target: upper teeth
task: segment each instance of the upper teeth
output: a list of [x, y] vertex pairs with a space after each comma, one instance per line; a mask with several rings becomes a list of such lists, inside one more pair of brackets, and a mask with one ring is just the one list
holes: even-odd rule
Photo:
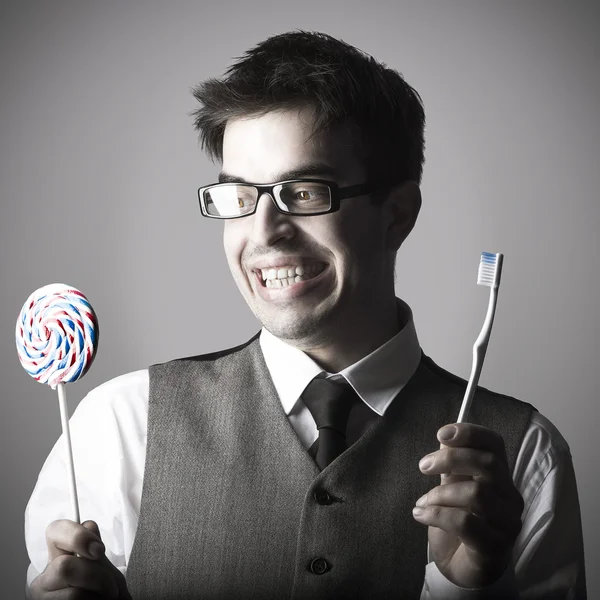
[[286, 279], [291, 277], [302, 276], [306, 274], [311, 274], [321, 270], [321, 266], [317, 263], [303, 266], [302, 265], [294, 266], [293, 265], [274, 268], [260, 269], [263, 280]]

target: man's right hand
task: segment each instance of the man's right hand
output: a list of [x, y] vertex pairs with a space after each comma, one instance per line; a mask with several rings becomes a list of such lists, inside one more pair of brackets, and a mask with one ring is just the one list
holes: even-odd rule
[[30, 594], [34, 600], [46, 600], [105, 599], [132, 600], [127, 588], [124, 575], [105, 557], [105, 548], [102, 542], [97, 524], [93, 520], [81, 524], [68, 520], [58, 520], [51, 523], [46, 530], [46, 537], [49, 555], [46, 569], [31, 583]]

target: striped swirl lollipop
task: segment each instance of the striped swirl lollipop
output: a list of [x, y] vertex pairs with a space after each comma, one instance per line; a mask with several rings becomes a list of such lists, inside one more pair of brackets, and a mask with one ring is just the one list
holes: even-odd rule
[[95, 357], [98, 339], [98, 321], [92, 306], [79, 290], [63, 284], [50, 284], [33, 292], [24, 304], [16, 324], [16, 342], [18, 355], [23, 368], [40, 383], [48, 384], [52, 389], [56, 389], [57, 384], [73, 382], [83, 377], [90, 367]]
[[81, 292], [73, 287], [62, 284], [51, 284], [40, 288], [31, 294], [23, 306], [16, 323], [16, 343], [18, 355], [23, 368], [39, 382], [58, 390], [60, 413], [68, 460], [70, 493], [75, 522], [80, 521], [65, 391], [65, 384], [76, 381], [85, 375], [94, 360], [98, 342], [98, 321], [92, 306]]

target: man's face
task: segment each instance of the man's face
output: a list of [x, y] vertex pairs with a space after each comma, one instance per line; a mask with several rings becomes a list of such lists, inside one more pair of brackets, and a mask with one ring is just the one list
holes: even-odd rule
[[[303, 348], [316, 347], [331, 343], [343, 328], [365, 326], [384, 297], [389, 303], [389, 294], [393, 292], [393, 252], [386, 248], [386, 224], [381, 207], [372, 205], [366, 196], [341, 200], [341, 209], [334, 213], [316, 216], [292, 216], [279, 213], [269, 195], [259, 197], [255, 215], [224, 221], [224, 246], [229, 266], [235, 281], [250, 308], [265, 328], [278, 337]], [[341, 187], [364, 183], [366, 177], [349, 132], [345, 127], [307, 143], [313, 119], [310, 111], [271, 112], [262, 117], [232, 120], [226, 125], [223, 148], [223, 174], [240, 181], [263, 184], [305, 177], [334, 181]], [[265, 276], [272, 277], [275, 269], [281, 281], [265, 281]], [[315, 165], [322, 165], [318, 172], [306, 172]]]

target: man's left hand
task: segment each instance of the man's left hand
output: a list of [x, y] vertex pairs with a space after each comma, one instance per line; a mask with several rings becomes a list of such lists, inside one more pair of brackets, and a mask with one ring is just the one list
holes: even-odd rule
[[[468, 423], [446, 425], [437, 432], [441, 449], [424, 457], [419, 464], [421, 471], [428, 475], [441, 475], [441, 483], [417, 501], [417, 506], [423, 509], [421, 516], [413, 515], [417, 521], [427, 526], [430, 550], [440, 572], [457, 586], [467, 588], [480, 588], [490, 585], [500, 577], [509, 564], [514, 543], [522, 527], [521, 517], [524, 506], [523, 498], [513, 484], [502, 437], [488, 428]], [[441, 437], [447, 428], [456, 434], [448, 440]], [[434, 460], [426, 470], [424, 465], [426, 457]]]

